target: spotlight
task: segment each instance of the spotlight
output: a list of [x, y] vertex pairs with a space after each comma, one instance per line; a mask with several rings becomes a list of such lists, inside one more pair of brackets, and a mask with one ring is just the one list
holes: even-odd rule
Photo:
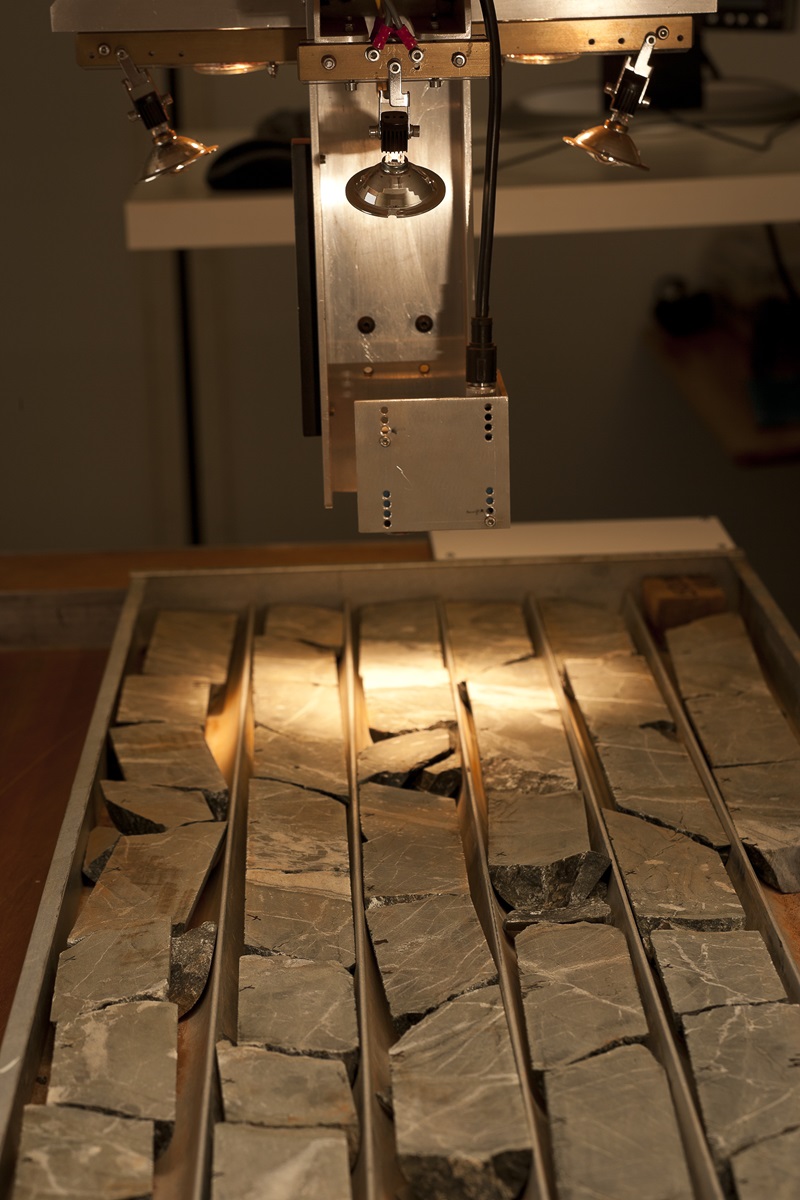
[[216, 150], [217, 146], [206, 146], [197, 140], [177, 134], [171, 127], [166, 109], [172, 103], [171, 96], [161, 96], [147, 72], [140, 69], [135, 65], [125, 50], [119, 49], [116, 56], [123, 73], [123, 83], [134, 105], [133, 111], [129, 114], [132, 119], [141, 119], [153, 139], [154, 144], [143, 169], [141, 181], [148, 182], [168, 173], [177, 173], [198, 159]]
[[565, 143], [584, 150], [600, 163], [617, 166], [626, 166], [644, 170], [650, 169], [642, 162], [637, 148], [628, 130], [629, 123], [639, 108], [649, 105], [649, 99], [645, 95], [652, 69], [649, 62], [656, 37], [655, 33], [648, 33], [633, 65], [630, 56], [626, 60], [615, 87], [606, 87], [606, 92], [611, 98], [610, 115], [602, 125], [589, 128], [573, 138], [563, 137]]
[[404, 217], [422, 214], [435, 208], [444, 197], [446, 190], [445, 182], [432, 170], [410, 162], [407, 155], [409, 132], [408, 114], [404, 111], [389, 111], [381, 113], [379, 131], [381, 142], [382, 158], [379, 163], [352, 176], [346, 186], [346, 199], [358, 210], [371, 215]]

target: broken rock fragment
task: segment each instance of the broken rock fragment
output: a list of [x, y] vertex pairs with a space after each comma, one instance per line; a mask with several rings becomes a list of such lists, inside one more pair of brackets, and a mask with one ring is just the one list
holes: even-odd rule
[[203, 923], [173, 938], [169, 994], [169, 1000], [177, 1005], [179, 1018], [195, 1006], [205, 989], [211, 969], [216, 941], [217, 927], [212, 921]]
[[259, 698], [273, 689], [282, 687], [286, 682], [294, 682], [338, 687], [338, 666], [335, 653], [331, 650], [312, 645], [305, 641], [267, 635], [253, 638], [253, 680], [254, 706], [258, 707]]
[[216, 685], [226, 681], [237, 621], [236, 613], [192, 611], [173, 611], [165, 610], [158, 613], [145, 658], [142, 672], [147, 675], [189, 675], [205, 679]]
[[512, 1200], [520, 1194], [528, 1176], [531, 1159], [531, 1139], [499, 988], [491, 985], [448, 1002], [407, 1031], [390, 1050], [392, 1095], [399, 1164], [419, 1200], [459, 1200], [466, 1196], [490, 1200]]
[[367, 910], [367, 921], [395, 1027], [402, 1030], [449, 999], [496, 981], [497, 972], [469, 895], [437, 895], [403, 903], [373, 906]]
[[279, 782], [251, 780], [249, 794], [246, 867], [248, 879], [255, 882], [272, 882], [277, 873], [298, 874], [316, 871], [323, 871], [349, 876], [349, 858], [347, 836], [347, 812], [343, 804], [333, 798]]
[[51, 1013], [52, 1022], [68, 1021], [82, 1013], [117, 1003], [144, 1000], [165, 1001], [168, 997], [170, 967], [171, 933], [170, 920], [163, 918], [90, 933], [80, 941], [64, 950], [59, 957]]
[[128, 675], [123, 682], [116, 718], [118, 724], [131, 724], [160, 722], [204, 728], [209, 708], [211, 685], [207, 679], [186, 675]]
[[343, 616], [341, 611], [323, 606], [296, 604], [273, 604], [267, 610], [265, 629], [266, 635], [278, 638], [303, 641], [335, 651], [339, 650], [343, 643]]
[[352, 1200], [352, 1193], [347, 1140], [344, 1134], [336, 1130], [272, 1129], [226, 1122], [215, 1127], [211, 1200], [242, 1200], [246, 1197], [267, 1197], [271, 1200], [299, 1200], [307, 1197], [316, 1200]]
[[159, 786], [135, 784], [124, 781], [102, 781], [100, 786], [107, 811], [119, 832], [131, 835], [163, 832], [177, 826], [213, 820], [213, 815], [202, 792]]
[[97, 882], [120, 836], [117, 829], [106, 826], [98, 825], [91, 830], [88, 837], [82, 870], [86, 879], [93, 883]]
[[352, 1079], [358, 1059], [358, 1037], [353, 980], [349, 972], [335, 962], [316, 962], [279, 957], [250, 955], [240, 959], [238, 1041], [240, 1045], [255, 1045], [289, 1054], [302, 1054], [342, 1060]]
[[401, 788], [426, 766], [451, 754], [453, 748], [450, 732], [445, 729], [421, 731], [381, 740], [358, 753], [358, 777], [360, 782], [372, 781]]
[[798, 1189], [798, 1164], [800, 1160], [800, 1129], [794, 1129], [774, 1136], [750, 1146], [734, 1155], [731, 1162], [737, 1200], [762, 1200], [766, 1196], [772, 1200], [796, 1200]]
[[504, 917], [504, 929], [513, 936], [532, 925], [543, 923], [574, 924], [579, 922], [596, 923], [606, 923], [611, 921], [611, 910], [605, 898], [605, 884], [601, 884], [595, 893], [585, 901], [564, 906], [547, 906], [513, 909]]
[[539, 598], [538, 604], [552, 648], [560, 659], [581, 657], [594, 658], [632, 655], [635, 649], [622, 616], [614, 609], [597, 604], [565, 597]]
[[110, 738], [124, 779], [137, 784], [162, 785], [203, 793], [215, 817], [222, 820], [227, 813], [228, 789], [225, 780], [200, 730], [188, 727], [162, 724], [149, 724], [120, 727], [110, 731]]
[[451, 686], [448, 680], [437, 685], [425, 683], [409, 688], [389, 686], [385, 683], [364, 684], [364, 696], [368, 725], [372, 736], [377, 740], [428, 729], [454, 727], [456, 719]]
[[689, 929], [654, 930], [650, 938], [658, 970], [667, 992], [672, 1010], [677, 1015], [723, 1006], [751, 1003], [777, 1002], [786, 999], [785, 992], [760, 933], [754, 930], [732, 930], [725, 932], [701, 932]]
[[350, 881], [347, 876], [324, 871], [280, 878], [277, 871], [271, 884], [257, 882], [251, 878], [246, 881], [244, 936], [244, 944], [247, 953], [285, 955], [295, 958], [338, 962], [349, 970], [355, 963], [352, 902]]
[[721, 768], [714, 773], [740, 837], [756, 872], [764, 882], [782, 892], [800, 891], [800, 758], [794, 761]]
[[[528, 792], [533, 793], [564, 792], [574, 790], [577, 786], [574, 768], [558, 708], [546, 678], [543, 674], [537, 688], [488, 686], [483, 683], [469, 685], [469, 694], [480, 754], [484, 787], [488, 793]], [[537, 664], [540, 674], [545, 669]]]
[[150, 1121], [125, 1118], [79, 1108], [58, 1107], [51, 1105], [28, 1105], [24, 1110], [15, 1182], [12, 1194], [13, 1200], [79, 1200], [87, 1196], [97, 1200], [140, 1200], [151, 1195], [153, 1183], [153, 1125]]
[[360, 788], [361, 827], [365, 840], [362, 848], [366, 899], [406, 899], [440, 893], [456, 894], [468, 892], [466, 870], [455, 805], [451, 800], [426, 793], [367, 783]]
[[279, 687], [264, 689], [254, 694], [256, 724], [277, 732], [316, 741], [329, 741], [340, 744], [343, 737], [342, 714], [338, 689], [313, 683], [288, 681], [281, 683]]
[[280, 733], [256, 726], [254, 744], [254, 774], [256, 778], [272, 779], [346, 798], [349, 786], [342, 742], [312, 739], [292, 734]]

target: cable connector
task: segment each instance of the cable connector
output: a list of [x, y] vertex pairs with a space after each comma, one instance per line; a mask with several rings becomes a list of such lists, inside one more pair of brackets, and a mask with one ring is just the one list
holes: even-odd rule
[[497, 348], [493, 341], [492, 317], [473, 316], [471, 320], [471, 340], [467, 347], [466, 360], [466, 376], [467, 384], [473, 386], [495, 386], [497, 382]]

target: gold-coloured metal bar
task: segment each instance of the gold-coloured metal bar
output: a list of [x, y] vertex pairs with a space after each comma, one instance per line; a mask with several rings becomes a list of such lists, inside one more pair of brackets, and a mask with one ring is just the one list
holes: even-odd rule
[[[424, 56], [419, 64], [410, 62], [406, 48], [394, 42], [386, 45], [374, 63], [365, 58], [367, 43], [306, 43], [306, 30], [297, 27], [180, 31], [85, 33], [76, 35], [77, 64], [86, 69], [118, 68], [116, 50], [123, 47], [137, 66], [183, 67], [210, 64], [260, 63], [276, 65], [297, 62], [299, 78], [307, 82], [350, 81], [379, 81], [385, 79], [388, 60], [399, 55], [416, 78], [473, 78], [489, 76], [489, 52], [481, 23], [473, 24], [473, 38], [419, 43]], [[624, 53], [639, 48], [647, 32], [660, 32], [656, 50], [678, 50], [691, 48], [693, 37], [692, 17], [672, 16], [658, 17], [517, 22], [504, 22], [499, 26], [503, 54], [535, 56]], [[334, 59], [333, 67], [323, 66], [323, 59]]]

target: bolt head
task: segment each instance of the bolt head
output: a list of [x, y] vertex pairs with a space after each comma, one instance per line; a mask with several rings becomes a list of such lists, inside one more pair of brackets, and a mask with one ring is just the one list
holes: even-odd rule
[[485, 527], [491, 528], [496, 525], [496, 518], [492, 516], [486, 516], [484, 520]]
[[388, 436], [382, 435], [379, 440], [379, 444], [383, 447], [387, 447], [391, 445], [391, 440]]
[[326, 70], [333, 70], [336, 66], [336, 58], [332, 55], [324, 55], [321, 61], [322, 67]]
[[99, 56], [104, 57], [109, 56], [111, 52], [111, 48], [107, 43], [103, 43], [98, 46], [98, 52]]
[[467, 61], [466, 56], [463, 52], [457, 52], [452, 55], [451, 59], [452, 65], [457, 68], [461, 68], [465, 66]]
[[369, 47], [365, 52], [365, 58], [369, 61], [374, 63], [379, 61], [381, 56], [379, 50], [375, 47]]

